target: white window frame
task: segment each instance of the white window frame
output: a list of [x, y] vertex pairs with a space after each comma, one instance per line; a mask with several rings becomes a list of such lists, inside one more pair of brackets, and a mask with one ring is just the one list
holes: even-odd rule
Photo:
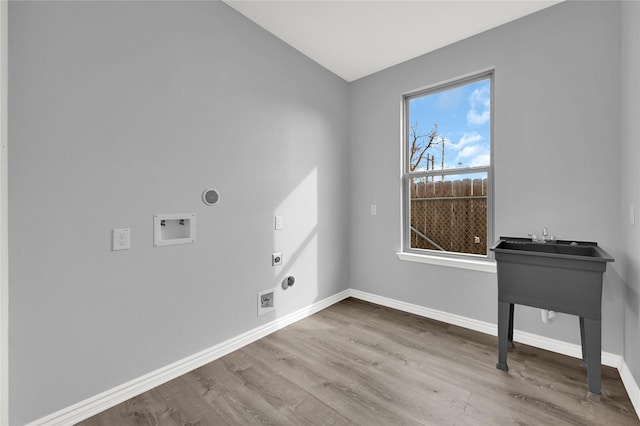
[[[495, 74], [493, 68], [456, 78], [404, 94], [402, 98], [402, 149], [401, 190], [402, 198], [401, 242], [402, 251], [397, 254], [398, 258], [405, 261], [425, 263], [495, 273], [496, 269], [495, 262], [489, 248], [493, 242], [494, 228], [494, 98]], [[490, 80], [490, 95], [491, 99], [490, 108], [490, 164], [484, 167], [480, 167], [413, 172], [409, 171], [410, 154], [408, 145], [409, 137], [408, 103], [412, 99], [448, 90], [486, 79]], [[487, 240], [486, 255], [482, 255], [423, 249], [411, 248], [411, 230], [409, 182], [412, 178], [421, 177], [458, 174], [487, 173]]]

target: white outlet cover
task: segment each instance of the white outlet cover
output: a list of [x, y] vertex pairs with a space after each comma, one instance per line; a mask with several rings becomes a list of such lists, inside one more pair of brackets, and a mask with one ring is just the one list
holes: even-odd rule
[[112, 250], [115, 251], [122, 250], [126, 250], [130, 249], [130, 228], [114, 228], [112, 235]]
[[278, 266], [282, 265], [282, 253], [280, 252], [276, 253], [273, 253], [272, 256], [272, 266]]

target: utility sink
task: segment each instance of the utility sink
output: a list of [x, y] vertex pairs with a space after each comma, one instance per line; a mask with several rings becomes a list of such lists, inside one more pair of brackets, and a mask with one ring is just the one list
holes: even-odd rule
[[[568, 258], [565, 256], [578, 256], [581, 258], [591, 258], [590, 260], [594, 261], [607, 262], [614, 260], [594, 242], [582, 242], [563, 240], [558, 240], [551, 242], [535, 242], [528, 238], [508, 238], [502, 239], [490, 249], [499, 253], [505, 253], [509, 250], [528, 252], [532, 255], [547, 255], [551, 257]], [[584, 261], [590, 259], [580, 259]]]
[[606, 264], [615, 260], [594, 242], [556, 240], [548, 242], [538, 242], [530, 238], [510, 237], [501, 237], [499, 241], [489, 249], [494, 252], [497, 266], [498, 290], [498, 369], [507, 371], [507, 347], [513, 347], [513, 325], [514, 303], [576, 315], [580, 320], [580, 325], [583, 361], [588, 371], [589, 397], [598, 399], [601, 392], [601, 307], [603, 274], [606, 269]]

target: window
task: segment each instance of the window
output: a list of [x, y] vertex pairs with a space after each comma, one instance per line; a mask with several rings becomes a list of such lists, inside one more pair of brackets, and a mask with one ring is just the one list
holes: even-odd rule
[[486, 257], [492, 233], [492, 128], [491, 124], [493, 73], [484, 73], [405, 96], [404, 101], [404, 154], [403, 191], [404, 214], [403, 223], [403, 252]]

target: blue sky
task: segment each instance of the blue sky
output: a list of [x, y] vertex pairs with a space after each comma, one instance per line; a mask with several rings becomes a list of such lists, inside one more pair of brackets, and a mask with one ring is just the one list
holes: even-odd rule
[[428, 149], [430, 154], [435, 156], [435, 170], [440, 170], [442, 163], [442, 140], [444, 139], [445, 152], [444, 157], [444, 169], [480, 166], [486, 166], [490, 164], [490, 80], [486, 79], [465, 85], [409, 100], [409, 126], [417, 124], [418, 134], [429, 134], [435, 122], [439, 125], [436, 140], [440, 142], [435, 148]]

